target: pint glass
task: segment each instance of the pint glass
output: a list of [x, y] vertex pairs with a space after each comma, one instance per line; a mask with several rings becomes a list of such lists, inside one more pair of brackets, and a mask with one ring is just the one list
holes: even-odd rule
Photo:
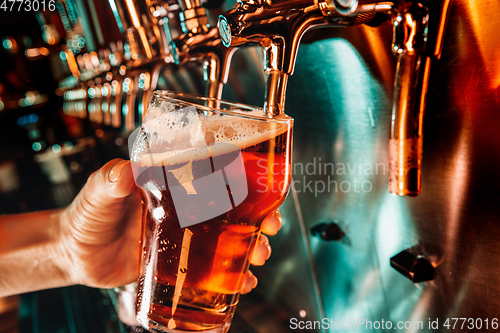
[[279, 207], [288, 192], [291, 177], [292, 119], [285, 115], [270, 119], [263, 116], [262, 109], [193, 95], [167, 92], [155, 92], [141, 128], [137, 130], [131, 152], [132, 166], [137, 185], [142, 189], [144, 208], [143, 214], [141, 267], [136, 308], [138, 321], [145, 327], [156, 332], [226, 332], [229, 328], [252, 252], [264, 218]]

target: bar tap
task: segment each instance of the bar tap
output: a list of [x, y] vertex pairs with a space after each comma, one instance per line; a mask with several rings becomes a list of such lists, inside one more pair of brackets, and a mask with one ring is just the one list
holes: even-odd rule
[[228, 47], [235, 47], [250, 44], [256, 44], [262, 46], [265, 52], [265, 70], [268, 75], [264, 109], [267, 117], [273, 117], [283, 113], [286, 89], [288, 77], [293, 74], [294, 66], [300, 40], [304, 33], [313, 28], [323, 26], [346, 26], [364, 23], [373, 17], [376, 12], [391, 10], [391, 6], [387, 3], [362, 5], [355, 0], [351, 1], [336, 1], [330, 0], [323, 2], [311, 0], [287, 1], [289, 0], [265, 1], [244, 0], [234, 9], [222, 14], [219, 18], [218, 24], [223, 44]]
[[230, 61], [235, 49], [226, 47], [222, 44], [217, 27], [210, 28], [208, 21], [208, 16], [207, 9], [201, 6], [200, 0], [179, 0], [179, 5], [181, 10], [179, 14], [183, 34], [176, 39], [171, 43], [173, 56], [176, 64], [183, 64], [188, 61], [198, 61], [203, 65], [204, 77], [208, 84], [207, 89], [207, 96], [221, 99], [223, 86], [227, 81]]
[[264, 109], [265, 116], [270, 117], [278, 116], [284, 112], [285, 95], [288, 77], [293, 74], [295, 61], [301, 38], [309, 29], [322, 26], [339, 27], [380, 23], [390, 18], [393, 26], [393, 50], [398, 59], [395, 82], [390, 142], [390, 192], [400, 195], [418, 195], [421, 191], [422, 126], [426, 92], [432, 58], [439, 58], [450, 0], [432, 1], [402, 1], [330, 0], [321, 1], [307, 0], [292, 1], [286, 0], [263, 1], [259, 0], [243, 0], [233, 9], [219, 16], [218, 26], [223, 44], [228, 47], [236, 47], [249, 44], [259, 44], [265, 51], [265, 70], [268, 75]]
[[145, 107], [148, 103], [152, 93], [156, 88], [159, 72], [168, 64], [172, 62], [168, 47], [168, 37], [165, 27], [168, 4], [163, 1], [149, 1], [109, 0], [117, 25], [122, 27], [125, 34], [127, 49], [130, 53], [130, 60], [119, 67], [119, 71], [115, 75], [112, 83], [115, 103], [111, 105], [112, 123], [114, 127], [122, 127], [126, 131], [132, 131], [140, 124], [145, 113]]
[[115, 17], [117, 24], [122, 26], [130, 46], [130, 50], [132, 55], [132, 60], [147, 60], [166, 53], [167, 44], [164, 30], [160, 28], [158, 20], [150, 11], [147, 1], [115, 0], [109, 0], [110, 5], [115, 13]]
[[450, 0], [442, 1], [400, 1], [393, 6], [391, 18], [393, 29], [393, 51], [398, 59], [395, 80], [389, 148], [390, 162], [389, 166], [390, 178], [389, 182], [390, 192], [402, 196], [414, 196], [420, 194], [422, 186], [421, 173], [423, 138], [423, 120], [430, 69], [432, 60], [440, 58], [444, 33]]

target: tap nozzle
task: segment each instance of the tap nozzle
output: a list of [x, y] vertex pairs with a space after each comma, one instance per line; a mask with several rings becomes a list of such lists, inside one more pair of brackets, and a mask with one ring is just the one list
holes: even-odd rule
[[[265, 116], [272, 117], [284, 113], [284, 106], [287, 82], [288, 76], [292, 74], [299, 42], [302, 35], [309, 28], [317, 25], [326, 24], [324, 16], [318, 11], [311, 13], [304, 10], [314, 4], [313, 0], [300, 0], [295, 2], [279, 1], [273, 1], [270, 6], [259, 1], [242, 1], [238, 7], [219, 16], [218, 26], [223, 44], [227, 47], [236, 47], [246, 45], [260, 45], [265, 51], [265, 61], [264, 65], [265, 71], [268, 75], [264, 108]], [[295, 11], [298, 7], [302, 10]]]

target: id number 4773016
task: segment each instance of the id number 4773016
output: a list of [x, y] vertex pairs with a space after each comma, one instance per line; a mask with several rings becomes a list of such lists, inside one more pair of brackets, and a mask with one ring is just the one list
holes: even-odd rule
[[0, 0], [0, 12], [18, 12], [25, 11], [23, 12], [36, 11], [56, 11], [56, 0]]
[[452, 330], [459, 329], [463, 330], [466, 329], [478, 330], [487, 329], [485, 330], [492, 329], [498, 329], [499, 325], [498, 318], [489, 319], [475, 318], [447, 318], [443, 324], [446, 329], [454, 329]]

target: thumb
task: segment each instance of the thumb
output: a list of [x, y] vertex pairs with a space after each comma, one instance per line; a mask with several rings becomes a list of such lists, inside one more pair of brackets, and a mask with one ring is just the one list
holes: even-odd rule
[[93, 174], [91, 176], [88, 181], [87, 185], [94, 195], [104, 201], [111, 201], [129, 196], [136, 188], [130, 162], [125, 160], [115, 159], [109, 162]]
[[101, 245], [110, 242], [116, 238], [116, 227], [123, 228], [122, 222], [134, 204], [129, 198], [133, 200], [133, 193], [136, 188], [133, 175], [129, 161], [118, 159], [114, 159], [92, 174], [83, 188], [69, 207], [65, 211], [64, 217], [67, 223], [64, 224], [70, 226], [70, 233], [72, 237], [86, 244]]

